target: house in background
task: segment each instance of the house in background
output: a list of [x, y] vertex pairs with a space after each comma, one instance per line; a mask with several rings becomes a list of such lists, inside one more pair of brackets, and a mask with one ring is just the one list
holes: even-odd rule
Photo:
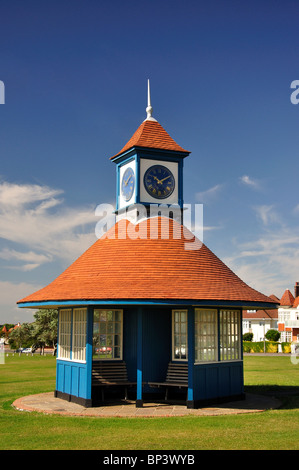
[[[268, 330], [273, 329], [278, 329], [278, 309], [263, 310], [265, 309], [259, 309], [257, 310], [243, 310], [243, 333], [253, 333], [253, 341], [257, 342], [259, 341], [263, 341], [266, 334]], [[278, 298], [274, 295], [269, 296], [279, 304], [280, 302]]]
[[296, 282], [294, 289], [294, 296], [287, 288], [282, 297], [280, 302], [280, 306], [278, 310], [278, 330], [281, 334], [281, 341], [286, 342], [299, 342], [299, 282]]

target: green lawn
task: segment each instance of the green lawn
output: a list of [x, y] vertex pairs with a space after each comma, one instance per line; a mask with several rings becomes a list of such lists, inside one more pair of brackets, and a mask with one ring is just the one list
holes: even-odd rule
[[26, 449], [109, 450], [192, 450], [282, 449], [299, 449], [299, 365], [292, 364], [289, 356], [272, 356], [266, 357], [248, 356], [244, 357], [245, 380], [246, 392], [265, 394], [281, 398], [283, 404], [282, 408], [259, 413], [230, 416], [155, 418], [99, 418], [69, 417], [17, 411], [10, 406], [16, 398], [26, 395], [55, 390], [55, 358], [47, 356], [16, 356], [5, 357], [5, 364], [0, 366], [0, 425], [1, 433], [0, 450]]

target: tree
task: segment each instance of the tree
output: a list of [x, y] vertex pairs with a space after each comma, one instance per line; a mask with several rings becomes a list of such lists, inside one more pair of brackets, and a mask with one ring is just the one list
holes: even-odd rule
[[269, 329], [265, 335], [265, 338], [269, 341], [275, 341], [275, 342], [279, 340], [280, 336], [280, 332], [276, 331], [278, 330], [270, 329], [270, 331]]
[[58, 314], [57, 310], [53, 309], [40, 309], [34, 314], [35, 322], [33, 323], [34, 331], [34, 339], [36, 346], [41, 348], [42, 354], [44, 354], [44, 349], [45, 345], [51, 345], [53, 348], [53, 354], [55, 355], [56, 351], [57, 335], [57, 328]]
[[244, 333], [243, 336], [243, 341], [252, 341], [253, 337], [253, 333], [247, 332], [248, 333]]
[[14, 329], [9, 335], [9, 341], [10, 345], [15, 344], [17, 349], [21, 347], [27, 347], [32, 345], [33, 339], [33, 330], [34, 328], [32, 323], [24, 323], [19, 327]]

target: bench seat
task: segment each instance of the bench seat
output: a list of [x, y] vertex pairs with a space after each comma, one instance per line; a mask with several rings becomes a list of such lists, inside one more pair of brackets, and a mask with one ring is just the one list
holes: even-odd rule
[[165, 395], [165, 400], [169, 399], [168, 398], [168, 391], [169, 387], [175, 387], [180, 389], [183, 388], [188, 388], [188, 363], [179, 363], [169, 362], [165, 382], [150, 382], [147, 384], [151, 387], [158, 387], [156, 388], [164, 387], [166, 388]]
[[104, 401], [104, 391], [105, 387], [122, 386], [125, 390], [125, 398], [127, 401], [128, 395], [128, 387], [136, 385], [136, 382], [132, 382], [128, 380], [126, 364], [124, 361], [93, 361], [92, 366], [92, 387], [102, 387], [102, 401]]

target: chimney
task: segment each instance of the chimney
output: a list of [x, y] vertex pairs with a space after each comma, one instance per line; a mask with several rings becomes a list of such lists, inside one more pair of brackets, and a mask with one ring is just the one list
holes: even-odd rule
[[294, 289], [295, 298], [299, 296], [299, 282], [296, 282]]

